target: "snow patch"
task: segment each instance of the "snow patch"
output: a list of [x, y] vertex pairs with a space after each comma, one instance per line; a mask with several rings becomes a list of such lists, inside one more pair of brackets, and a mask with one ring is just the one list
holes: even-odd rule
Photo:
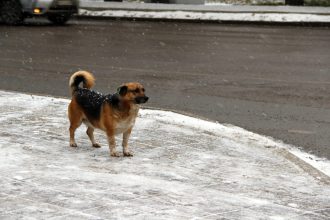
[[165, 19], [197, 20], [224, 21], [252, 21], [275, 22], [330, 22], [330, 15], [303, 14], [285, 13], [246, 13], [214, 12], [200, 12], [178, 11], [160, 11], [156, 12], [148, 11], [141, 11], [119, 10], [109, 10], [93, 11], [84, 9], [80, 9], [79, 15], [86, 16], [116, 17], [131, 18], [142, 18]]

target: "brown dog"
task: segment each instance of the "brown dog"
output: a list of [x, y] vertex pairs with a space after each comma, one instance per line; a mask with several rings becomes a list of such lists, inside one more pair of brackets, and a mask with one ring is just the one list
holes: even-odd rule
[[[87, 127], [87, 134], [92, 143], [93, 147], [100, 148], [99, 144], [95, 142], [93, 133], [95, 127], [106, 132], [108, 139], [111, 156], [118, 157], [119, 155], [116, 151], [115, 135], [123, 133], [123, 141], [122, 143], [124, 156], [133, 156], [128, 147], [128, 140], [135, 122], [139, 109], [139, 104], [146, 103], [149, 98], [145, 94], [145, 90], [141, 84], [137, 83], [127, 83], [118, 88], [118, 93], [111, 95], [105, 95], [89, 90], [94, 84], [95, 79], [91, 73], [84, 71], [78, 71], [71, 76], [69, 84], [72, 94], [72, 99], [68, 107], [68, 115], [70, 122], [70, 147], [77, 147], [74, 136], [75, 131], [83, 122]], [[79, 87], [79, 83], [83, 83], [83, 88]]]

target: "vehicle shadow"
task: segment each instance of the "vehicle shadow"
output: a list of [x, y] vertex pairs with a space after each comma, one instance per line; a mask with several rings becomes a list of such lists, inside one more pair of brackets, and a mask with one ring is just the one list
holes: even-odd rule
[[49, 21], [48, 19], [40, 17], [41, 18], [26, 18], [22, 24], [13, 25], [9, 25], [1, 21], [0, 22], [0, 28], [1, 26], [16, 27], [68, 27], [74, 24], [74, 20], [73, 22], [68, 22], [64, 24], [55, 24]]

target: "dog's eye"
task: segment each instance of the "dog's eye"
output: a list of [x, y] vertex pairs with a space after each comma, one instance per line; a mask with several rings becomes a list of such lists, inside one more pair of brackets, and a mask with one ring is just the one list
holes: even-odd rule
[[146, 89], [142, 88], [142, 92], [145, 92], [145, 90]]
[[140, 92], [140, 89], [138, 88], [133, 92], [138, 93]]

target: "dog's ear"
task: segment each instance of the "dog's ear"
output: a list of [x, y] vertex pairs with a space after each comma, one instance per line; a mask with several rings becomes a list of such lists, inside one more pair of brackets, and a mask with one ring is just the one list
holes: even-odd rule
[[128, 87], [124, 85], [124, 86], [119, 87], [117, 90], [118, 93], [122, 96], [126, 95], [128, 88]]

